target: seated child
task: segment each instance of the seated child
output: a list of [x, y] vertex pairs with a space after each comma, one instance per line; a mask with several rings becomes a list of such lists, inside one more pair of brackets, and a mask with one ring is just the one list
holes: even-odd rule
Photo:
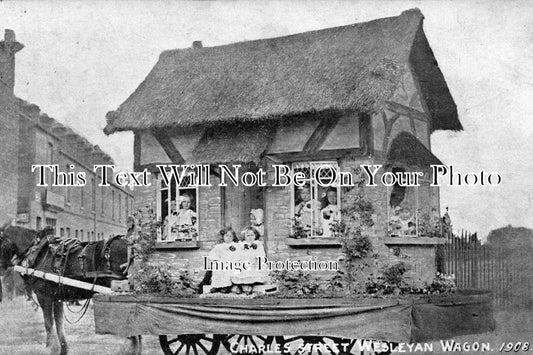
[[407, 207], [403, 207], [399, 214], [400, 232], [401, 235], [416, 235], [416, 230], [414, 221], [413, 221], [411, 212], [409, 208]]
[[169, 241], [174, 241], [178, 238], [177, 231], [178, 219], [177, 215], [178, 215], [176, 208], [176, 201], [172, 200], [170, 203], [170, 210], [169, 215], [165, 217], [163, 224], [162, 233], [162, 240]]
[[264, 214], [263, 209], [260, 208], [256, 209], [252, 209], [250, 213], [250, 225], [257, 230], [261, 238], [262, 237], [264, 236], [264, 227], [263, 222]]
[[[220, 235], [222, 239], [221, 243], [215, 245], [208, 255], [209, 261], [215, 261], [223, 263], [234, 262], [238, 257], [241, 246], [237, 242], [236, 234], [232, 228], [228, 227], [221, 230]], [[227, 293], [231, 290], [232, 284], [232, 277], [235, 271], [229, 270], [212, 270], [211, 283], [212, 288], [210, 292], [220, 292]]]
[[299, 222], [307, 236], [307, 237], [311, 237], [311, 231], [313, 228], [314, 234], [321, 234], [321, 228], [318, 222], [319, 221], [320, 203], [319, 201], [311, 199], [311, 194], [309, 186], [305, 186], [300, 189], [300, 197], [301, 201], [294, 207], [296, 221]]
[[322, 225], [323, 233], [322, 237], [333, 237], [333, 224], [341, 220], [341, 216], [339, 207], [337, 203], [337, 193], [334, 188], [330, 188], [326, 193], [326, 205], [321, 211]]
[[197, 235], [196, 220], [197, 222], [197, 215], [195, 211], [191, 209], [191, 202], [192, 198], [187, 194], [179, 196], [179, 210], [176, 212], [176, 202], [171, 200], [171, 210], [169, 216], [165, 217], [163, 232], [163, 240], [173, 241], [178, 240], [189, 240], [194, 239]]
[[252, 227], [248, 227], [245, 231], [245, 240], [241, 243], [240, 256], [239, 260], [244, 263], [247, 263], [247, 269], [235, 273], [232, 278], [232, 282], [237, 285], [240, 285], [247, 294], [251, 294], [255, 284], [262, 284], [268, 281], [268, 270], [259, 270], [259, 262], [258, 258], [265, 257], [263, 242], [258, 240], [259, 234], [257, 230]]
[[416, 225], [412, 218], [411, 212], [409, 207], [405, 206], [398, 206], [394, 208], [393, 216], [391, 216], [389, 224], [390, 223], [391, 235], [396, 236], [416, 236]]

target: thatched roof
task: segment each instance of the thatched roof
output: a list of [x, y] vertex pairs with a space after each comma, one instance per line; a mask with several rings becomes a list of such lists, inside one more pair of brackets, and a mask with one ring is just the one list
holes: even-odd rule
[[263, 153], [266, 149], [271, 140], [274, 133], [274, 130], [265, 125], [234, 124], [220, 127], [215, 127], [209, 128], [192, 152], [192, 157], [186, 162], [197, 164], [222, 164], [231, 163], [235, 164], [258, 163]]
[[355, 111], [368, 113], [380, 110], [395, 91], [412, 58], [415, 71], [425, 83], [421, 87], [432, 117], [434, 129], [463, 129], [457, 118], [456, 107], [423, 33], [422, 26], [423, 16], [417, 8], [403, 12], [400, 16], [380, 19], [368, 22], [275, 38], [236, 43], [223, 46], [172, 50], [163, 52], [154, 68], [136, 90], [117, 110], [108, 113], [105, 132], [109, 134], [117, 131], [218, 124], [236, 122], [253, 122], [284, 118], [298, 119], [302, 114], [327, 111]]
[[440, 165], [443, 163], [412, 134], [404, 131], [398, 134], [393, 140], [387, 153], [386, 162], [387, 167], [401, 166], [404, 167], [418, 167], [425, 168], [431, 165]]

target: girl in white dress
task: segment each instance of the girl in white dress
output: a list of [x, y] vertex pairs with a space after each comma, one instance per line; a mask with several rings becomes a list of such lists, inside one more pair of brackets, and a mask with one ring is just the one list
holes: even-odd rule
[[236, 272], [232, 278], [233, 283], [242, 287], [242, 290], [248, 294], [251, 294], [255, 284], [265, 284], [268, 280], [268, 270], [259, 270], [259, 258], [265, 257], [264, 245], [262, 241], [258, 240], [260, 236], [258, 230], [252, 227], [250, 227], [245, 230], [245, 241], [238, 243], [242, 245], [239, 253], [240, 257], [239, 259], [242, 263], [247, 265], [247, 269], [240, 272]]
[[180, 202], [180, 208], [177, 213], [176, 218], [175, 227], [177, 230], [178, 239], [187, 240], [196, 239], [197, 235], [197, 226], [196, 228], [197, 215], [195, 211], [191, 209], [192, 200], [191, 195], [185, 194], [180, 196], [179, 200]]
[[[236, 234], [232, 228], [226, 228], [220, 231], [220, 234], [222, 238], [222, 243], [216, 244], [210, 252], [208, 256], [208, 261], [217, 262], [217, 264], [229, 264], [236, 261], [240, 254], [241, 247], [237, 241]], [[232, 284], [232, 277], [234, 274], [234, 270], [218, 270], [212, 269], [211, 287], [212, 285], [211, 293], [218, 292], [227, 293], [231, 290]]]

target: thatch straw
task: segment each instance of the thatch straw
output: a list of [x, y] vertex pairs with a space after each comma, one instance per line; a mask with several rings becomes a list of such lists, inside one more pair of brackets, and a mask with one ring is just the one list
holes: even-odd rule
[[[328, 110], [370, 112], [380, 110], [384, 102], [391, 97], [409, 63], [410, 56], [420, 58], [411, 53], [422, 45], [413, 47], [417, 33], [421, 30], [423, 17], [418, 9], [403, 12], [400, 16], [380, 19], [368, 22], [276, 38], [236, 43], [222, 46], [173, 50], [162, 53], [157, 64], [133, 94], [115, 111], [109, 113], [107, 119], [108, 123], [104, 131], [108, 134], [125, 130], [140, 130], [167, 127], [182, 127], [237, 122], [254, 122], [291, 117], [297, 120], [302, 114], [320, 112]], [[447, 107], [436, 109], [438, 119], [444, 119], [440, 112], [450, 112], [457, 122], [453, 124], [436, 122], [433, 127], [460, 129], [454, 105], [447, 105], [453, 102], [431, 53], [430, 64], [424, 66], [422, 72], [426, 73], [430, 88], [434, 77], [440, 90], [430, 90], [424, 87], [431, 101], [444, 103]]]
[[248, 124], [233, 124], [214, 127], [208, 129], [198, 144], [194, 149], [189, 163], [200, 164], [223, 164], [230, 163], [235, 164], [258, 163], [271, 140], [274, 134], [274, 128], [271, 128], [266, 125]]
[[387, 153], [386, 166], [389, 167], [399, 166], [404, 167], [415, 167], [426, 168], [432, 165], [442, 165], [441, 161], [413, 135], [405, 131], [398, 134], [393, 140]]

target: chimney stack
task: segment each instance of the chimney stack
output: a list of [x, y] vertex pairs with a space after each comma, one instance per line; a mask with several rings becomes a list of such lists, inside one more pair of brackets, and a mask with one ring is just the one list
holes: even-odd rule
[[15, 76], [15, 54], [23, 48], [24, 46], [20, 43], [16, 41], [15, 34], [13, 30], [7, 29], [5, 31], [4, 40], [0, 41], [0, 85], [7, 89], [12, 94], [14, 90]]
[[198, 49], [203, 48], [203, 45], [201, 41], [193, 41], [192, 47], [194, 48], [192, 49]]

